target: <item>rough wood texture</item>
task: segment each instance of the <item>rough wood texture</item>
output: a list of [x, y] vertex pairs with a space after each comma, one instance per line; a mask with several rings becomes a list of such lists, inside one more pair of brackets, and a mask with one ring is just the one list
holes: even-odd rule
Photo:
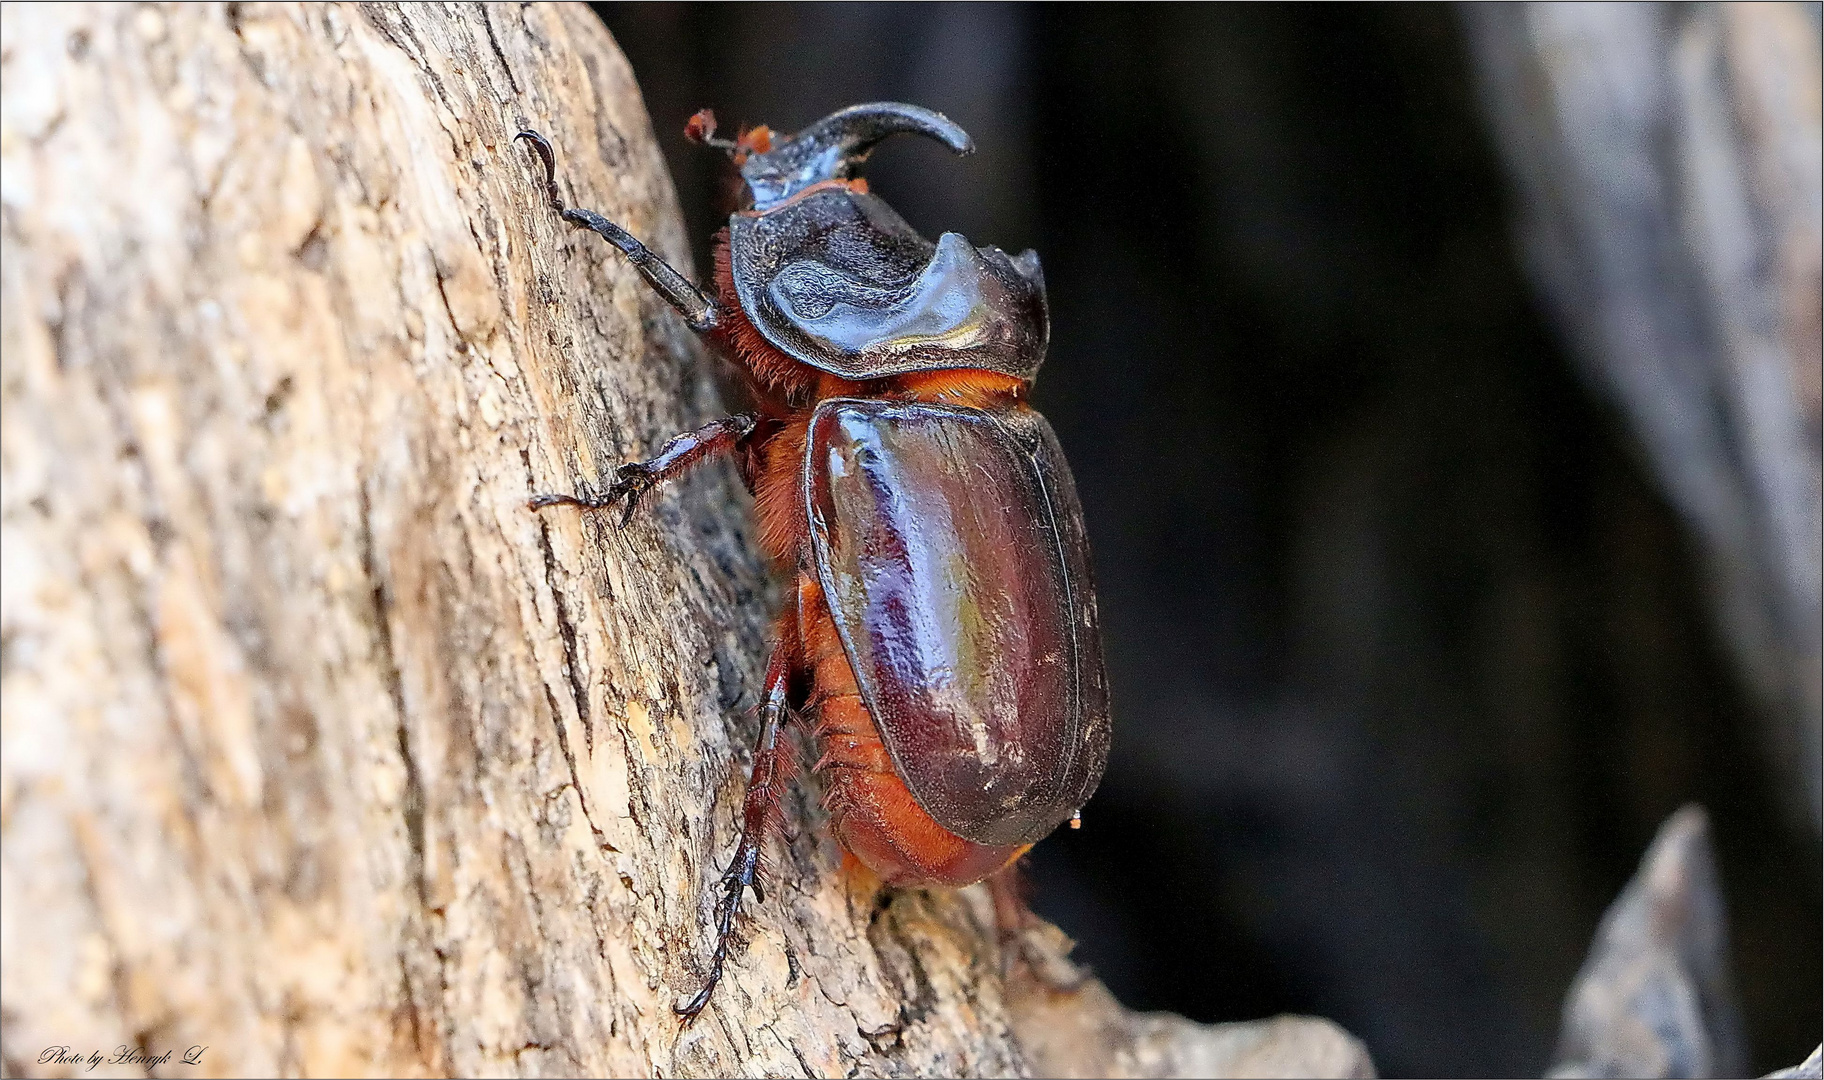
[[1692, 528], [1709, 563], [1722, 635], [1769, 717], [1767, 745], [1797, 818], [1820, 823], [1821, 711], [1820, 484], [1824, 423], [1820, 392], [1821, 184], [1819, 7], [1796, 4], [1467, 5], [1465, 13], [1499, 141], [1516, 183], [1520, 229], [1534, 279], [1594, 379], [1622, 406], [1671, 500]]
[[[686, 1032], [670, 1008], [698, 985], [715, 874], [733, 845], [771, 587], [748, 542], [745, 500], [727, 469], [714, 468], [656, 499], [634, 526], [524, 509], [530, 493], [598, 486], [614, 466], [721, 411], [701, 348], [618, 257], [553, 220], [513, 131], [534, 123], [561, 149], [564, 190], [686, 263], [675, 200], [627, 64], [586, 9], [538, 5], [6, 6], [0, 30], [4, 339], [0, 367], [0, 521], [4, 540], [1, 1035], [8, 1074], [87, 1071], [38, 1061], [43, 1048], [207, 1047], [203, 1074], [989, 1075], [1115, 1069], [1160, 1076], [1175, 1068], [1367, 1071], [1360, 1045], [1321, 1021], [1223, 1031], [1125, 1013], [1095, 984], [1063, 998], [1003, 976], [984, 896], [878, 889], [844, 873], [808, 782], [786, 806], [791, 838], [713, 1007]], [[1096, 1046], [1015, 1037], [1042, 1015], [1049, 1035], [1097, 1031]], [[1061, 960], [1042, 927], [1034, 951]]]

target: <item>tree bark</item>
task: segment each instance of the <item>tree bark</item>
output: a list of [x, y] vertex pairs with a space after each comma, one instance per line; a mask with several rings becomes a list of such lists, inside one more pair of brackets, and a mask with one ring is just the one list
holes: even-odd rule
[[[0, 48], [4, 334], [0, 370], [0, 526], [4, 531], [0, 991], [5, 1072], [104, 1075], [42, 1054], [203, 1048], [200, 1072], [222, 1074], [961, 1075], [1263, 1069], [1365, 1075], [1367, 1056], [1333, 1025], [1293, 1019], [1222, 1029], [1126, 1013], [1093, 981], [1071, 994], [1003, 974], [981, 891], [884, 891], [845, 871], [807, 777], [785, 806], [789, 835], [711, 1009], [685, 1030], [671, 1008], [700, 985], [716, 874], [734, 846], [773, 587], [750, 542], [746, 495], [719, 465], [656, 497], [626, 530], [603, 517], [526, 510], [531, 493], [600, 488], [615, 466], [722, 412], [703, 349], [621, 258], [555, 220], [516, 129], [537, 126], [558, 148], [565, 196], [619, 221], [677, 265], [689, 265], [674, 195], [627, 63], [580, 5], [314, 5], [6, 6]], [[1040, 926], [1033, 948], [1063, 965], [1060, 934]]]

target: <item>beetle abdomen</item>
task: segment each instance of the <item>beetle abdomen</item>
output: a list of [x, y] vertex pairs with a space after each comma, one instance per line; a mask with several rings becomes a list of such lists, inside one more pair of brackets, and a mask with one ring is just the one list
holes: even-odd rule
[[985, 845], [1025, 844], [1039, 840], [1084, 804], [1100, 780], [1108, 748], [1108, 702], [1088, 557], [1074, 486], [1049, 424], [1029, 409], [980, 410], [917, 402], [833, 398], [820, 404], [811, 420], [803, 484], [815, 559], [824, 595], [864, 703], [907, 789], [936, 822], [959, 837]]
[[842, 845], [891, 885], [935, 884], [961, 887], [983, 879], [1021, 855], [1027, 845], [983, 845], [958, 836], [938, 824], [918, 802], [900, 778], [867, 709], [815, 579], [807, 575], [800, 578], [799, 609], [803, 655], [813, 674], [812, 698], [817, 718], [815, 732], [820, 755], [813, 769], [825, 782], [824, 806], [830, 811], [834, 829]]

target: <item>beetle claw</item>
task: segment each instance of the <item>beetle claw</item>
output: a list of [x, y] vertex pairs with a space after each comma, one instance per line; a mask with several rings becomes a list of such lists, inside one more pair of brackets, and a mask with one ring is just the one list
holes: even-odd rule
[[615, 480], [604, 497], [610, 504], [619, 501], [624, 503], [621, 525], [624, 529], [629, 525], [638, 509], [644, 496], [657, 485], [657, 479], [653, 470], [643, 463], [632, 463], [621, 467], [616, 471]]
[[701, 989], [687, 1002], [680, 1006], [674, 1006], [674, 1013], [680, 1017], [683, 1024], [687, 1027], [703, 1010], [709, 1001], [714, 988], [714, 982], [707, 984]]
[[526, 129], [518, 132], [514, 137], [515, 142], [522, 139], [529, 143], [543, 164], [545, 175], [546, 194], [551, 207], [561, 213], [564, 208], [555, 179], [555, 163], [553, 150], [549, 142], [538, 131]]

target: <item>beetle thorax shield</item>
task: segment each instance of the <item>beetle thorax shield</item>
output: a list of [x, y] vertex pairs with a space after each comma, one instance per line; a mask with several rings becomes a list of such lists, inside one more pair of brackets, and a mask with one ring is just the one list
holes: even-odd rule
[[844, 181], [878, 140], [900, 130], [928, 135], [965, 154], [973, 147], [961, 130], [938, 114], [904, 105], [859, 106], [833, 115], [743, 163], [742, 172], [755, 199], [754, 209], [730, 218], [731, 268], [740, 304], [748, 319], [772, 345], [801, 362], [846, 378], [865, 380], [921, 371], [968, 368], [992, 371], [1030, 381], [1043, 361], [1049, 333], [1045, 287], [1037, 255], [1029, 250], [1013, 257], [996, 247], [975, 247], [959, 234], [945, 232], [935, 244], [920, 235], [883, 200]]

